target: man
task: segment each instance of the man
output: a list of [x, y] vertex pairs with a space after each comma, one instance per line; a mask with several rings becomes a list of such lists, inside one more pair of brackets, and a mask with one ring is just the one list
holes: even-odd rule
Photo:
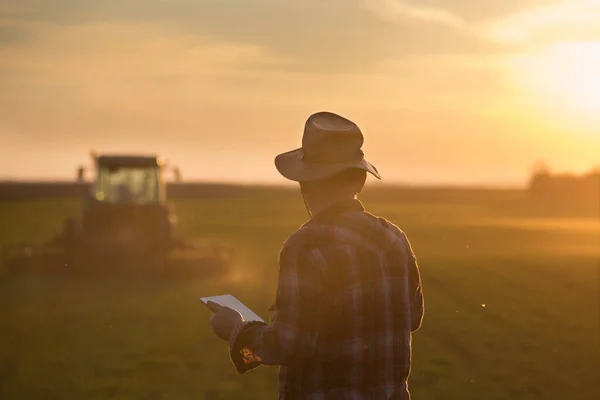
[[211, 303], [214, 313], [211, 320], [214, 332], [223, 339], [229, 341], [231, 358], [240, 375], [261, 365], [280, 365], [280, 399], [403, 399], [410, 399], [407, 382], [411, 364], [411, 333], [420, 328], [423, 316], [423, 297], [419, 270], [416, 259], [406, 236], [398, 227], [384, 219], [366, 212], [357, 197], [365, 183], [367, 172], [381, 179], [377, 169], [363, 158], [363, 135], [356, 124], [333, 113], [321, 112], [310, 116], [306, 122], [301, 148], [275, 157], [277, 170], [286, 178], [298, 182], [311, 219], [286, 241], [280, 253], [279, 281], [272, 325], [254, 321], [245, 322], [237, 311]]

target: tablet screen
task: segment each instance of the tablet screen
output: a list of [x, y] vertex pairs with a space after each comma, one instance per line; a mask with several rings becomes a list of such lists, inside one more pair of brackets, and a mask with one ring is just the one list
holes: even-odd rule
[[199, 299], [206, 305], [209, 300], [220, 305], [228, 307], [234, 309], [239, 312], [246, 321], [259, 321], [264, 322], [264, 320], [232, 295], [221, 295], [217, 296], [205, 297]]

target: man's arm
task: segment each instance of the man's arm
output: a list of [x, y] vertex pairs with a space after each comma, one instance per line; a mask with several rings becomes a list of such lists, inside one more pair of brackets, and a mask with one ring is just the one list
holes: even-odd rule
[[232, 360], [240, 374], [262, 365], [283, 365], [308, 359], [314, 357], [321, 318], [321, 308], [318, 300], [322, 298], [321, 258], [318, 250], [309, 250], [291, 245], [285, 245], [280, 254], [279, 280], [273, 322], [270, 326], [260, 322], [248, 322], [241, 325], [232, 333], [230, 340], [230, 352]]
[[422, 283], [419, 269], [417, 259], [408, 238], [404, 232], [400, 232], [405, 244], [408, 257], [408, 271], [410, 311], [411, 315], [410, 326], [411, 331], [417, 331], [422, 326], [422, 322], [424, 315], [424, 299], [422, 287]]
[[424, 300], [418, 263], [414, 254], [409, 257], [408, 271], [409, 275], [409, 284], [411, 299], [410, 307], [411, 315], [411, 331], [416, 331], [421, 328], [424, 314]]

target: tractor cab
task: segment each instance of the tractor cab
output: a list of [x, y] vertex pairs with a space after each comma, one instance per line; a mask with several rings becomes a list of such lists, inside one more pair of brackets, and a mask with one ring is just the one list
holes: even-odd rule
[[84, 246], [89, 251], [119, 254], [126, 252], [148, 253], [152, 249], [166, 251], [171, 240], [171, 236], [176, 220], [172, 208], [167, 202], [166, 184], [163, 178], [164, 160], [155, 156], [92, 154], [96, 172], [96, 176], [83, 207], [81, 222], [77, 228], [80, 246]]
[[108, 204], [164, 204], [166, 200], [165, 184], [162, 175], [162, 170], [164, 166], [164, 162], [160, 157], [144, 156], [95, 155], [96, 179], [91, 189], [93, 201]]

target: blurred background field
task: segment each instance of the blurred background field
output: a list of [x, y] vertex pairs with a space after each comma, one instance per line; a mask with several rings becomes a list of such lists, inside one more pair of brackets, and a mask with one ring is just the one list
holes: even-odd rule
[[[179, 400], [192, 399], [271, 399], [277, 396], [277, 369], [263, 367], [239, 377], [229, 360], [227, 348], [210, 330], [208, 312], [198, 297], [231, 292], [265, 318], [276, 293], [278, 252], [286, 238], [308, 218], [300, 197], [273, 165], [274, 155], [299, 147], [306, 118], [319, 111], [332, 111], [354, 121], [365, 135], [364, 154], [382, 173], [385, 181], [369, 184], [363, 199], [368, 210], [394, 221], [408, 234], [418, 257], [423, 278], [426, 310], [423, 328], [414, 335], [414, 361], [410, 384], [414, 400], [600, 399], [600, 112], [600, 2], [596, 0], [531, 0], [497, 1], [457, 0], [226, 0], [212, 1], [0, 0], [0, 247], [32, 254], [18, 243], [45, 243], [62, 233], [64, 255], [58, 265], [74, 271], [91, 263], [81, 255], [94, 248], [120, 262], [90, 259], [103, 267], [137, 272], [134, 264], [161, 266], [161, 250], [174, 243], [168, 235], [170, 216], [161, 199], [166, 192], [178, 211], [180, 236], [190, 242], [235, 248], [234, 265], [225, 273], [206, 270], [197, 276], [81, 276], [41, 270], [29, 254], [19, 276], [0, 262], [0, 400], [105, 399]], [[125, 181], [148, 201], [150, 217], [126, 201], [111, 199]], [[80, 215], [84, 198], [90, 218], [86, 235], [69, 217]], [[143, 247], [144, 263], [125, 262], [113, 245], [128, 253]], [[122, 175], [133, 164], [155, 170]], [[200, 267], [191, 249], [182, 262]], [[129, 156], [157, 154], [153, 161]]]
[[[519, 190], [400, 189], [381, 187], [367, 189], [362, 199], [369, 211], [391, 219], [408, 234], [419, 260], [424, 286], [426, 310], [423, 328], [413, 336], [414, 361], [410, 384], [414, 399], [599, 399], [600, 391], [598, 376], [599, 346], [600, 219], [596, 215], [579, 216], [576, 209], [550, 211], [531, 201], [527, 192]], [[277, 398], [277, 368], [265, 367], [239, 377], [229, 360], [226, 344], [214, 337], [208, 324], [209, 313], [197, 300], [202, 296], [231, 292], [264, 317], [274, 299], [277, 276], [277, 254], [283, 242], [308, 217], [296, 190], [248, 187], [243, 190], [175, 201], [181, 235], [198, 240], [213, 240], [236, 248], [235, 267], [225, 276], [207, 276], [193, 279], [115, 278], [82, 279], [32, 273], [22, 277], [0, 279], [0, 399], [248, 399]], [[0, 244], [24, 241], [44, 242], [61, 229], [63, 218], [80, 212], [80, 203], [76, 198], [45, 199], [0, 202]]]

